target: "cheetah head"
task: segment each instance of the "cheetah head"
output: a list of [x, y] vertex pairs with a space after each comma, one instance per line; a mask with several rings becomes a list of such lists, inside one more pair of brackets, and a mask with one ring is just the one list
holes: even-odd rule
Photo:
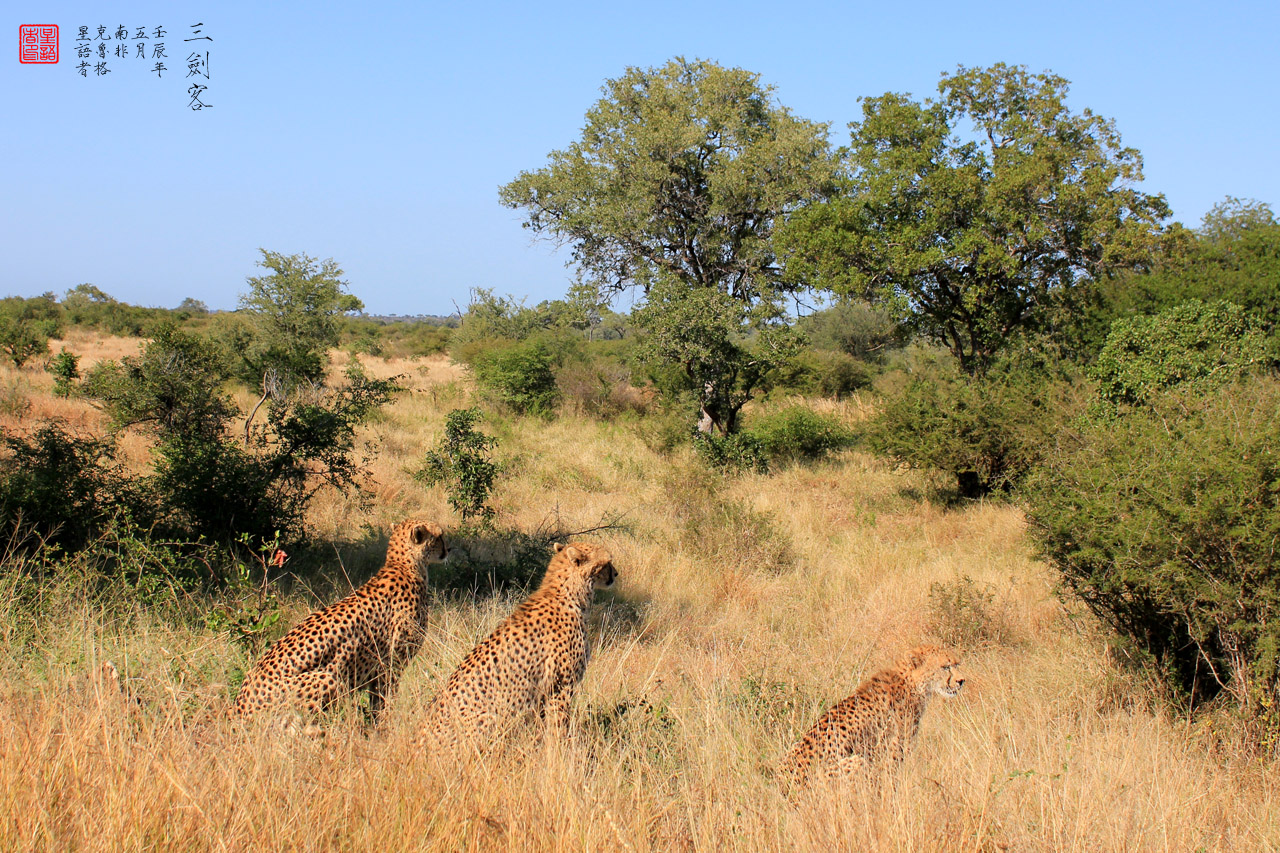
[[585, 579], [589, 579], [594, 589], [608, 588], [613, 585], [617, 575], [611, 556], [603, 547], [582, 542], [576, 542], [568, 544], [556, 543], [554, 547], [558, 558], [563, 558]]
[[910, 677], [919, 692], [925, 695], [936, 694], [949, 698], [957, 696], [966, 681], [960, 674], [960, 662], [957, 656], [948, 650], [935, 645], [925, 645], [912, 650], [904, 662], [904, 668], [910, 670]]
[[423, 568], [429, 563], [440, 562], [447, 558], [448, 552], [442, 529], [434, 523], [418, 519], [407, 519], [399, 524], [393, 529], [388, 546], [388, 561], [402, 562], [407, 565]]

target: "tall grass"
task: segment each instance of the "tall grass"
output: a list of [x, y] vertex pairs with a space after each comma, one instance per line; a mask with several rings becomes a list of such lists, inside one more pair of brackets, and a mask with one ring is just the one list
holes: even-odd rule
[[[462, 656], [513, 607], [518, 593], [443, 596], [433, 604], [428, 642], [407, 671], [384, 727], [369, 731], [358, 713], [336, 713], [318, 740], [229, 721], [224, 711], [248, 662], [241, 647], [201, 626], [194, 601], [180, 617], [78, 595], [73, 587], [33, 591], [9, 554], [0, 567], [0, 849], [787, 850], [1280, 850], [1280, 770], [1235, 747], [1229, 732], [1172, 716], [1109, 656], [1104, 636], [1088, 616], [1058, 602], [1049, 570], [1029, 558], [1019, 509], [989, 502], [952, 510], [929, 502], [926, 481], [849, 450], [814, 466], [718, 479], [682, 452], [658, 456], [623, 422], [604, 424], [581, 417], [494, 422], [509, 467], [494, 501], [507, 528], [580, 530], [621, 515], [623, 526], [593, 536], [609, 545], [621, 574], [615, 591], [598, 594], [592, 620], [593, 655], [575, 705], [574, 738], [563, 746], [525, 737], [468, 765], [415, 751], [409, 744], [425, 705]], [[821, 712], [907, 648], [940, 634], [983, 638], [963, 654], [968, 682], [959, 698], [931, 706], [916, 750], [889, 784], [854, 784], [790, 802], [772, 781], [775, 763]], [[442, 491], [422, 489], [410, 473], [468, 389], [465, 373], [440, 357], [390, 364], [364, 356], [375, 375], [405, 374], [411, 388], [367, 432], [380, 448], [371, 468], [377, 484], [371, 511], [333, 496], [316, 501], [310, 520], [323, 537], [358, 544], [337, 549], [318, 597], [329, 600], [377, 567], [380, 531], [413, 511], [453, 524]], [[938, 613], [939, 589], [966, 589], [963, 579], [992, 598], [949, 620]], [[286, 622], [294, 624], [317, 600], [302, 585], [286, 594]], [[46, 406], [43, 374], [26, 371], [36, 406]], [[120, 672], [119, 683], [102, 669], [109, 659]]]

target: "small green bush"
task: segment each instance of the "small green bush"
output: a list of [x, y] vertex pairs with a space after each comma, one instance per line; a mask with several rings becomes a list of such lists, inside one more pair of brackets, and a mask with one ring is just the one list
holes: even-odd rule
[[69, 397], [75, 391], [75, 383], [79, 379], [78, 356], [62, 347], [58, 354], [51, 359], [46, 369], [54, 376], [54, 383], [53, 390], [56, 396]]
[[857, 391], [870, 387], [875, 374], [884, 368], [840, 351], [830, 350], [803, 350], [793, 359], [776, 369], [776, 387], [807, 395], [841, 399]]
[[751, 421], [746, 432], [757, 442], [762, 453], [771, 461], [797, 461], [818, 459], [833, 451], [850, 446], [854, 439], [853, 433], [835, 418], [819, 414], [806, 406], [792, 406], [761, 415]]
[[1249, 717], [1274, 716], [1280, 683], [1280, 487], [1280, 379], [1248, 377], [1208, 395], [1188, 386], [1148, 398], [1148, 407], [1117, 418], [1090, 418], [1062, 436], [1060, 447], [1026, 485], [1027, 510], [1040, 550], [1060, 570], [1065, 586], [1122, 635], [1147, 652], [1163, 672], [1168, 684], [1194, 706], [1226, 690]]
[[474, 425], [481, 419], [480, 410], [472, 409], [454, 409], [447, 415], [444, 434], [434, 448], [427, 452], [423, 466], [414, 476], [429, 485], [444, 484], [450, 505], [461, 517], [464, 523], [471, 519], [477, 519], [483, 524], [490, 523], [496, 512], [487, 503], [498, 474], [498, 467], [491, 459], [491, 452], [496, 444], [496, 439], [477, 430]]
[[553, 411], [559, 398], [554, 369], [555, 360], [549, 348], [541, 342], [530, 342], [485, 352], [476, 359], [474, 366], [478, 385], [498, 402], [519, 414], [548, 415]]
[[907, 336], [902, 326], [893, 319], [892, 312], [886, 307], [873, 305], [859, 300], [846, 300], [801, 318], [796, 326], [809, 337], [816, 348], [839, 351], [864, 361], [878, 360], [889, 350], [902, 346]]
[[142, 481], [168, 511], [162, 519], [173, 537], [203, 537], [226, 543], [244, 534], [267, 540], [277, 533], [301, 534], [306, 505], [319, 490], [328, 486], [346, 494], [359, 493], [363, 477], [362, 460], [356, 458], [356, 429], [395, 395], [398, 381], [368, 378], [355, 360], [348, 366], [344, 384], [335, 387], [296, 384], [287, 390], [270, 387], [257, 406], [265, 405], [265, 418], [253, 423], [258, 406], [230, 436], [231, 420], [241, 414], [225, 390], [229, 368], [221, 350], [209, 339], [170, 326], [162, 327], [138, 357], [97, 364], [84, 384], [85, 393], [100, 399], [118, 427], [140, 427], [155, 437], [155, 473]]
[[227, 422], [236, 410], [224, 387], [231, 374], [222, 350], [207, 339], [169, 324], [161, 327], [139, 356], [98, 363], [89, 373], [84, 388], [85, 395], [99, 399], [117, 427], [145, 426], [164, 436], [199, 437], [214, 440], [222, 436]]
[[0, 350], [6, 353], [16, 367], [20, 367], [32, 358], [49, 353], [48, 340], [60, 334], [62, 323], [62, 312], [52, 292], [41, 296], [27, 299], [17, 296], [0, 299]]

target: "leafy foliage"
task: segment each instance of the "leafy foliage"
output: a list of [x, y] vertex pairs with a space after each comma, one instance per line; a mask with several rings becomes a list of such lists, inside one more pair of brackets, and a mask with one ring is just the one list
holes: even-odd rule
[[415, 474], [416, 478], [430, 485], [444, 484], [450, 505], [465, 521], [475, 518], [483, 524], [491, 521], [496, 512], [487, 503], [498, 475], [498, 467], [491, 459], [491, 452], [496, 443], [496, 439], [476, 430], [475, 425], [481, 418], [480, 410], [472, 409], [454, 409], [447, 415], [444, 434], [436, 446], [426, 454], [423, 467]]
[[806, 406], [792, 406], [767, 413], [753, 419], [746, 432], [753, 437], [766, 457], [772, 461], [797, 461], [818, 459], [833, 451], [850, 446], [854, 439], [853, 433], [835, 418], [823, 415]]
[[879, 415], [867, 427], [866, 442], [874, 450], [910, 467], [937, 469], [955, 474], [959, 496], [971, 499], [1017, 486], [1037, 464], [1059, 428], [1075, 409], [1071, 387], [1046, 365], [1026, 356], [999, 360], [984, 375], [970, 376], [943, 362], [928, 363], [915, 373], [899, 391], [889, 394]]
[[[716, 289], [689, 289], [676, 282], [663, 279], [651, 288], [646, 303], [633, 314], [647, 333], [639, 347], [639, 357], [658, 363], [680, 366], [686, 385], [698, 397], [701, 411], [700, 432], [719, 431], [723, 436], [736, 432], [739, 411], [765, 384], [770, 372], [795, 357], [801, 341], [779, 311], [764, 303], [753, 308]], [[755, 329], [755, 334], [748, 338], [743, 334], [746, 329]]]
[[110, 334], [124, 336], [149, 336], [160, 326], [175, 319], [170, 312], [161, 308], [151, 308], [130, 305], [120, 302], [91, 283], [82, 283], [68, 290], [65, 294], [61, 305], [66, 321], [77, 326], [97, 328]]
[[1260, 331], [1271, 339], [1273, 349], [1280, 344], [1280, 225], [1266, 204], [1229, 198], [1206, 215], [1199, 230], [1192, 231], [1176, 226], [1164, 236], [1156, 265], [1148, 274], [1122, 276], [1104, 286], [1101, 303], [1092, 307], [1082, 319], [1086, 355], [1099, 351], [1115, 320], [1139, 315], [1158, 314], [1194, 299], [1210, 304], [1225, 300], [1243, 308], [1257, 319]]
[[145, 345], [140, 356], [123, 358], [120, 362], [104, 361], [95, 366], [86, 379], [85, 394], [100, 399], [118, 429], [144, 424], [164, 438], [197, 438], [209, 441], [219, 438], [235, 410], [232, 400], [223, 389], [231, 374], [222, 350], [206, 339], [166, 324], [158, 330], [154, 339]]
[[0, 348], [10, 359], [16, 367], [20, 367], [32, 358], [49, 353], [48, 339], [61, 333], [61, 313], [53, 293], [47, 293], [41, 296], [28, 299], [20, 297], [7, 297], [0, 300]]
[[718, 435], [708, 432], [694, 431], [693, 436], [693, 447], [698, 456], [712, 469], [741, 471], [748, 470], [766, 474], [768, 468], [768, 460], [767, 455], [759, 440], [755, 436], [745, 432]]
[[548, 168], [522, 174], [501, 189], [500, 198], [507, 207], [528, 209], [527, 228], [574, 246], [574, 261], [588, 278], [608, 287], [646, 286], [663, 274], [692, 286], [717, 288], [740, 300], [751, 301], [776, 286], [779, 270], [769, 241], [774, 220], [795, 205], [822, 193], [830, 176], [824, 125], [804, 121], [772, 102], [771, 89], [745, 70], [677, 58], [658, 68], [629, 68], [623, 76], [605, 82], [604, 97], [588, 110], [581, 139], [563, 150], [551, 152]]
[[1160, 391], [1183, 384], [1209, 389], [1230, 381], [1267, 361], [1266, 341], [1255, 318], [1238, 306], [1224, 301], [1208, 304], [1193, 300], [1152, 316], [1117, 319], [1090, 373], [1098, 381], [1101, 400], [1111, 408], [1122, 405], [1139, 406], [1147, 403]]
[[520, 414], [548, 415], [555, 408], [559, 395], [554, 371], [555, 359], [553, 354], [543, 342], [534, 341], [509, 347], [488, 350], [476, 359], [475, 370], [477, 384], [504, 405]]
[[1242, 380], [1208, 395], [1187, 386], [1151, 396], [1146, 407], [1117, 418], [1091, 419], [1065, 435], [1060, 447], [1027, 485], [1028, 513], [1043, 553], [1061, 570], [1064, 584], [1110, 625], [1152, 656], [1167, 674], [1169, 684], [1194, 705], [1226, 689], [1248, 715], [1264, 715], [1280, 683], [1280, 568], [1275, 544], [1280, 538], [1280, 380], [1268, 377]]
[[52, 358], [45, 369], [54, 376], [53, 390], [55, 395], [61, 397], [70, 397], [75, 390], [75, 385], [80, 376], [78, 367], [79, 357], [63, 347], [57, 355]]
[[369, 379], [354, 359], [340, 388], [306, 385], [267, 399], [266, 424], [254, 425], [251, 412], [239, 441], [228, 434], [229, 424], [239, 411], [223, 388], [230, 370], [220, 348], [205, 338], [166, 325], [136, 358], [98, 364], [87, 380], [85, 392], [100, 399], [118, 427], [143, 427], [155, 435], [156, 470], [144, 482], [166, 510], [162, 519], [175, 536], [204, 537], [227, 543], [246, 533], [257, 539], [300, 532], [306, 506], [317, 491], [326, 486], [348, 493], [359, 490], [362, 467], [355, 455], [356, 427], [390, 399], [398, 388], [397, 381]]
[[[753, 74], [703, 61], [674, 60], [659, 68], [631, 68], [621, 77], [605, 82], [604, 96], [588, 111], [581, 139], [564, 150], [552, 151], [548, 168], [522, 173], [499, 191], [504, 205], [528, 210], [527, 228], [573, 247], [573, 259], [585, 281], [611, 292], [638, 285], [647, 293], [647, 305], [635, 318], [650, 335], [649, 357], [681, 366], [701, 405], [702, 429], [734, 432], [737, 412], [781, 354], [780, 295], [786, 290], [772, 245], [773, 223], [802, 202], [822, 195], [832, 175], [823, 125], [803, 121], [772, 101], [771, 92]], [[753, 331], [763, 338], [758, 348], [743, 345]]]
[[114, 462], [114, 445], [110, 440], [75, 436], [58, 422], [46, 422], [27, 437], [0, 433], [3, 450], [0, 454], [0, 526], [13, 531], [21, 524], [41, 539], [70, 551], [85, 546], [119, 513], [144, 515], [147, 501], [144, 493], [134, 486], [121, 467]]
[[245, 352], [241, 374], [250, 385], [259, 385], [267, 371], [273, 371], [287, 388], [298, 382], [318, 382], [323, 379], [328, 349], [339, 344], [339, 316], [362, 310], [362, 301], [345, 291], [347, 284], [341, 277], [344, 272], [333, 259], [319, 261], [304, 254], [287, 255], [260, 249], [263, 258], [258, 264], [271, 271], [271, 275], [249, 277], [250, 291], [241, 297], [240, 306], [255, 319], [257, 328], [250, 348]]
[[1067, 80], [1000, 63], [988, 68], [961, 69], [941, 79], [938, 99], [918, 102], [895, 92], [863, 100], [863, 120], [850, 124], [851, 144], [841, 152], [844, 165], [843, 188], [830, 202], [812, 205], [794, 215], [779, 236], [790, 279], [887, 304], [912, 330], [948, 347], [966, 372], [981, 372], [1018, 332], [1054, 331], [1054, 321], [1083, 301], [1093, 282], [1117, 270], [1144, 265], [1149, 259], [1160, 220], [1169, 214], [1163, 197], [1145, 195], [1131, 187], [1141, 180], [1141, 158], [1135, 149], [1123, 147], [1113, 123], [1086, 110], [1075, 115], [1066, 108]]
[[863, 300], [842, 299], [829, 307], [801, 317], [796, 323], [797, 329], [805, 335], [816, 349], [841, 352], [864, 361], [879, 361], [888, 352], [901, 346], [905, 342], [906, 332], [884, 305], [873, 305]]

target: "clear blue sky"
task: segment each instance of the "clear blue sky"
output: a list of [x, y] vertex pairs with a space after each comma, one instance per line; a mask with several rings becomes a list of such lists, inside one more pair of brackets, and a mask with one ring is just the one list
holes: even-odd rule
[[[892, 91], [934, 95], [939, 72], [1002, 61], [1055, 72], [1072, 81], [1071, 106], [1115, 118], [1125, 141], [1145, 155], [1146, 191], [1165, 193], [1178, 219], [1191, 225], [1227, 194], [1280, 204], [1280, 50], [1280, 4], [1273, 1], [1230, 4], [1079, 2], [1053, 4], [657, 2], [625, 4], [226, 3], [6, 3], [11, 56], [0, 60], [0, 146], [5, 202], [0, 213], [0, 294], [32, 295], [89, 281], [128, 303], [172, 307], [189, 295], [217, 308], [234, 308], [262, 248], [336, 258], [370, 313], [450, 313], [475, 285], [538, 300], [562, 296], [571, 278], [564, 256], [520, 227], [521, 215], [497, 204], [497, 187], [575, 139], [604, 79], [682, 55], [750, 69], [776, 88], [777, 99], [802, 117], [831, 123], [833, 143], [847, 142], [846, 124], [859, 115], [858, 97]], [[157, 78], [153, 59], [109, 59], [106, 77], [77, 75], [76, 30], [130, 29], [164, 27], [168, 72]], [[19, 24], [54, 23], [62, 29], [59, 65], [20, 65], [13, 44]], [[185, 59], [193, 44], [209, 51], [207, 110], [189, 111]], [[183, 42], [197, 21], [213, 42]]]

